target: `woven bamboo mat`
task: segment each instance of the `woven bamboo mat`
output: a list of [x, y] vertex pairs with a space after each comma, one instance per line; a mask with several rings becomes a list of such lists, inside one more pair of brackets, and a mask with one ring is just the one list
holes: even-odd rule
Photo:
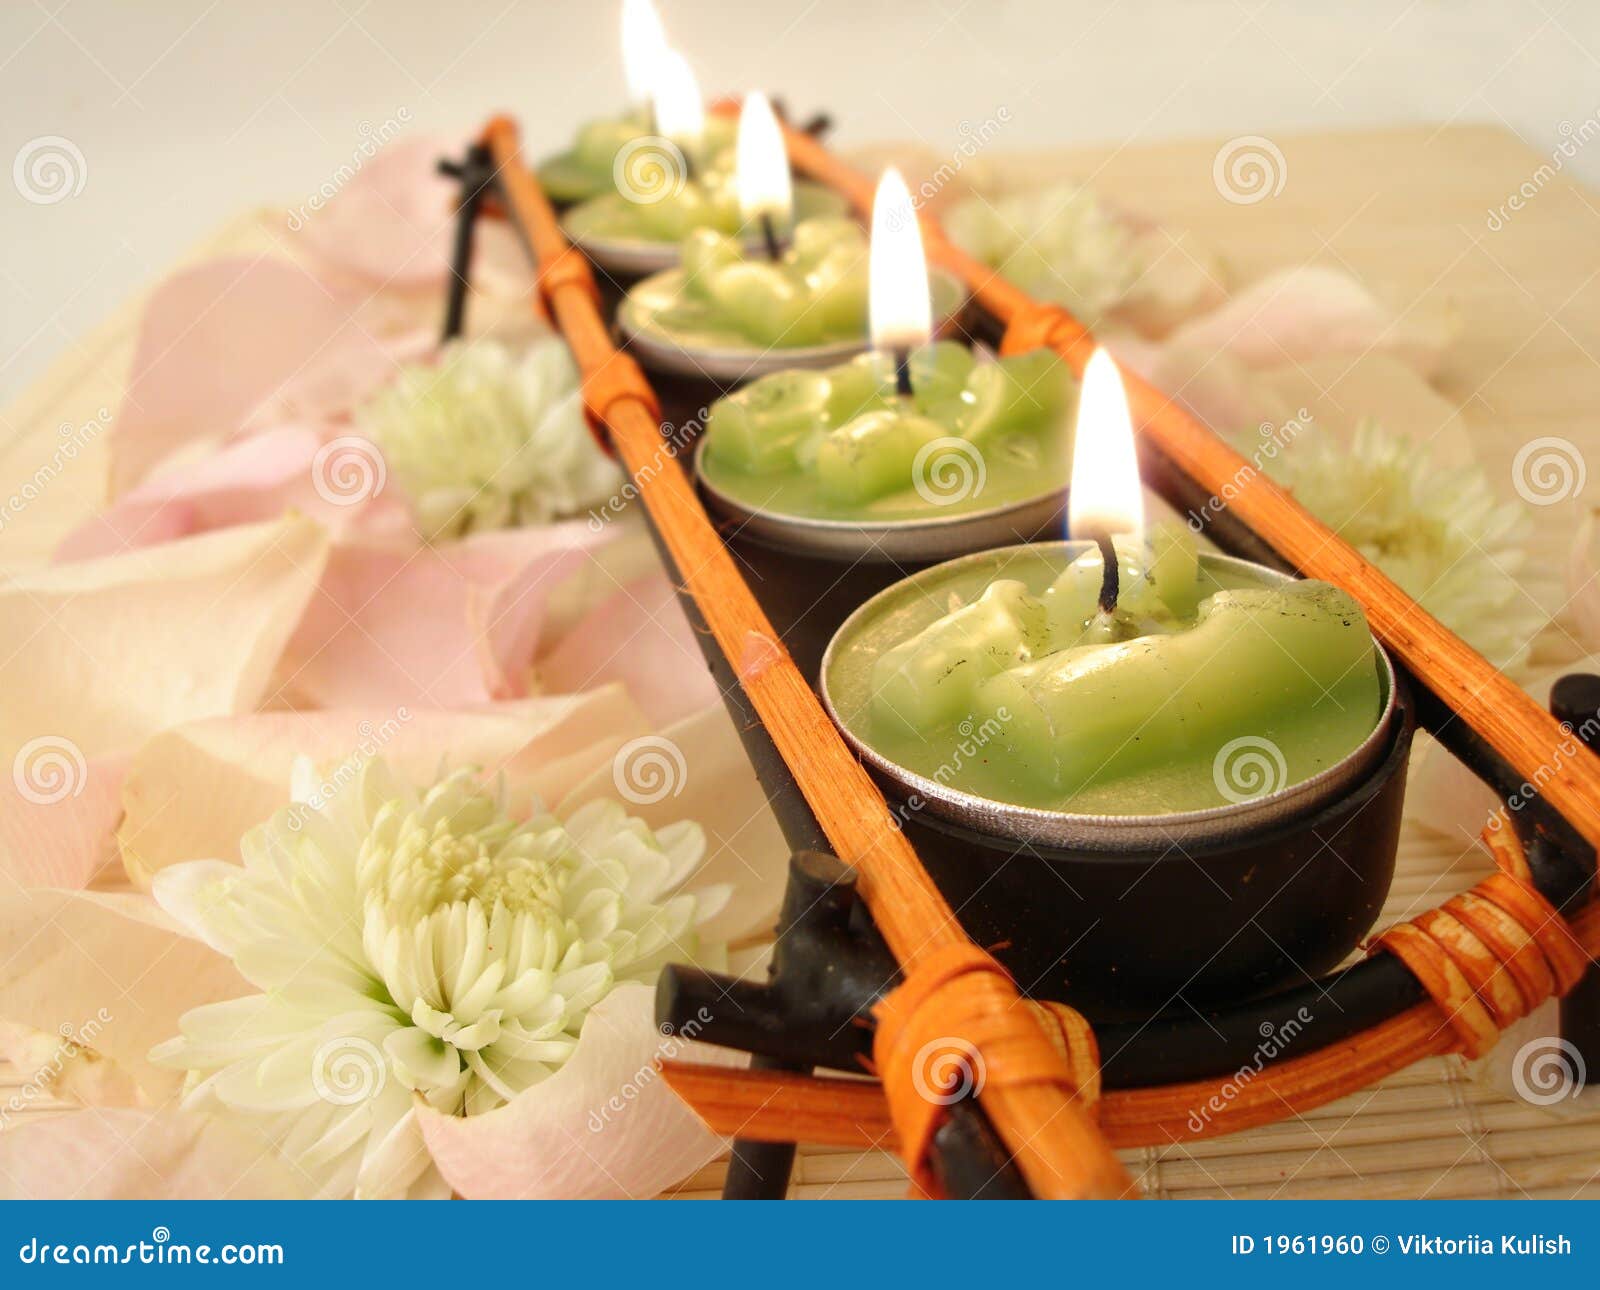
[[[1220, 199], [1210, 176], [1219, 141], [1192, 141], [1107, 151], [1082, 150], [1004, 165], [1091, 178], [1101, 191], [1196, 235], [1223, 255], [1237, 281], [1308, 260], [1343, 267], [1403, 310], [1458, 311], [1464, 330], [1438, 387], [1460, 411], [1490, 480], [1509, 497], [1511, 460], [1528, 439], [1553, 433], [1599, 452], [1600, 354], [1600, 197], [1557, 175], [1499, 232], [1489, 231], [1485, 217], [1548, 161], [1498, 128], [1467, 126], [1276, 138], [1288, 166], [1282, 194], [1253, 206], [1234, 206]], [[1600, 1195], [1600, 1092], [1559, 1117], [1475, 1081], [1458, 1057], [1426, 1061], [1379, 1085], [1310, 1113], [1230, 1138], [1126, 1152], [1123, 1158], [1146, 1194], [1162, 1197], [1563, 1197]], [[133, 301], [98, 329], [72, 340], [51, 369], [0, 415], [0, 481], [24, 478], [64, 425], [79, 425], [116, 403], [132, 352], [140, 302]], [[1383, 923], [1411, 916], [1469, 885], [1486, 871], [1487, 860], [1465, 837], [1446, 839], [1408, 823]], [[905, 1176], [886, 1153], [801, 1149], [791, 1194], [799, 1199], [902, 1196]], [[99, 473], [88, 463], [52, 482], [52, 489], [77, 490], [77, 506], [33, 507], [8, 522], [0, 539], [0, 574], [35, 563], [57, 543], [73, 516], [99, 505]], [[282, 250], [282, 217], [256, 212], [242, 216], [194, 248], [188, 259]], [[1581, 501], [1576, 499], [1541, 511], [1534, 551], [1549, 561], [1563, 560]], [[674, 1194], [687, 1197], [716, 1195], [726, 1166], [719, 1161], [688, 1180]], [[1547, 658], [1573, 654], [1569, 633], [1557, 623], [1540, 646]], [[9, 1095], [7, 1072], [0, 1067], [0, 1101]]]

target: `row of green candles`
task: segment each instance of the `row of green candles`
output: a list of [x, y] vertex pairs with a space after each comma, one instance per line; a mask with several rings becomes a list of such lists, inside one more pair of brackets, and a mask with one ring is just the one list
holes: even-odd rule
[[[795, 221], [782, 138], [764, 96], [749, 96], [731, 150], [725, 136], [691, 197], [640, 206], [637, 227], [682, 234], [681, 267], [636, 286], [623, 307], [625, 330], [663, 334], [691, 353], [737, 342], [777, 350], [843, 339], [866, 351], [832, 367], [780, 370], [743, 387], [712, 406], [698, 465], [708, 492], [770, 517], [881, 525], [1016, 507], [1067, 487], [1070, 532], [1094, 544], [1081, 554], [1031, 561], [1023, 578], [1005, 550], [946, 584], [942, 603], [911, 593], [836, 638], [824, 680], [837, 717], [853, 735], [894, 764], [982, 798], [1060, 812], [1150, 816], [1228, 806], [1242, 799], [1218, 773], [1218, 754], [1242, 740], [1261, 741], [1280, 764], [1264, 789], [1287, 789], [1339, 763], [1371, 736], [1385, 703], [1373, 639], [1357, 602], [1326, 583], [1285, 581], [1267, 570], [1207, 568], [1189, 531], [1158, 528], [1146, 536], [1131, 418], [1116, 366], [1103, 350], [1090, 360], [1081, 386], [1049, 351], [988, 360], [957, 341], [932, 342], [934, 312], [916, 208], [897, 173], [885, 172], [874, 206], [870, 244], [852, 222], [834, 217]], [[585, 165], [593, 178], [646, 124], [640, 115], [584, 128], [572, 153], [545, 168], [559, 180]], [[959, 489], [943, 488], [936, 474], [956, 454], [965, 465]], [[685, 143], [703, 158], [708, 137], [699, 126]], [[974, 728], [987, 732], [981, 757], [967, 754]], [[653, 126], [673, 129], [658, 93]]]

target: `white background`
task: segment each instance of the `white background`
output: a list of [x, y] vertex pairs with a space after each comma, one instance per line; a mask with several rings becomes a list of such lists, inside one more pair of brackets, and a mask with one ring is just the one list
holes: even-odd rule
[[[363, 122], [373, 129], [406, 108], [414, 129], [470, 130], [496, 108], [516, 112], [536, 153], [563, 145], [580, 117], [605, 114], [622, 99], [615, 3], [439, 0], [360, 4], [347, 0], [74, 0], [2, 0], [0, 17], [0, 158], [8, 164], [35, 137], [64, 135], [82, 152], [88, 174], [77, 197], [38, 206], [2, 183], [0, 397], [10, 396], [129, 294], [157, 276], [184, 248], [247, 204], [302, 201], [359, 147]], [[1010, 118], [994, 147], [1230, 135], [1452, 120], [1498, 120], [1543, 152], [1557, 144], [1562, 122], [1575, 125], [1600, 113], [1600, 3], [1595, 0], [1346, 1], [1174, 0], [1164, 3], [1050, 3], [1045, 0], [797, 0], [793, 3], [660, 0], [671, 40], [688, 54], [708, 93], [762, 86], [785, 94], [799, 113], [824, 105], [836, 115], [841, 145], [917, 137], [943, 152], [958, 143], [963, 121], [978, 125], [1006, 107]], [[1570, 164], [1592, 182], [1600, 179], [1600, 148]]]

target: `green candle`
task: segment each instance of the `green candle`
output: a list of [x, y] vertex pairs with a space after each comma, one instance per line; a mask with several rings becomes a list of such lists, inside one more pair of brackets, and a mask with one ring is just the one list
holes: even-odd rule
[[966, 346], [941, 341], [914, 350], [908, 360], [913, 394], [897, 396], [892, 360], [874, 351], [822, 372], [785, 371], [762, 377], [711, 408], [700, 466], [707, 481], [719, 491], [752, 507], [795, 516], [876, 521], [961, 513], [996, 507], [1064, 487], [1071, 448], [1071, 413], [1077, 389], [1067, 366], [1047, 350], [981, 363]]
[[898, 597], [893, 593], [837, 640], [825, 680], [837, 714], [853, 734], [882, 755], [924, 778], [1011, 805], [1090, 814], [1150, 815], [1217, 807], [1243, 800], [1228, 754], [1242, 747], [1268, 768], [1259, 790], [1276, 791], [1309, 778], [1351, 754], [1373, 732], [1384, 698], [1374, 644], [1360, 607], [1346, 593], [1320, 582], [1281, 582], [1232, 563], [1198, 561], [1188, 532], [1158, 531], [1148, 546], [1123, 538], [1116, 543], [1122, 593], [1114, 615], [1098, 609], [1102, 557], [1094, 549], [1063, 566], [1061, 547], [1015, 548], [990, 560], [960, 561]]
[[[637, 191], [657, 192], [647, 170], [648, 165], [670, 157], [644, 110], [592, 120], [580, 126], [569, 148], [539, 164], [539, 179], [552, 200], [564, 204], [581, 202], [607, 195], [621, 196], [619, 177], [634, 176], [626, 181]], [[706, 119], [700, 166], [724, 186], [733, 168], [734, 123], [718, 115]], [[661, 177], [670, 185], [670, 173]]]
[[680, 268], [652, 276], [631, 289], [622, 309], [625, 328], [671, 338], [688, 349], [739, 347], [796, 348], [866, 339], [867, 243], [858, 224], [843, 218], [812, 218], [799, 223], [778, 258], [707, 228], [692, 233], [681, 243]]

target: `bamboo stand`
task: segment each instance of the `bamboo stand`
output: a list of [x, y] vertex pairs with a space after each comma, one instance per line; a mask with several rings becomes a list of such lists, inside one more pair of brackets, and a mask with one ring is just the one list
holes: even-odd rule
[[[973, 1034], [979, 1056], [1010, 1077], [990, 1080], [978, 1098], [985, 1116], [973, 1118], [969, 1101], [948, 1109], [949, 1122], [981, 1137], [992, 1127], [1030, 1193], [1040, 1196], [1116, 1196], [1130, 1189], [1110, 1147], [1210, 1136], [1258, 1125], [1345, 1095], [1428, 1055], [1481, 1051], [1510, 1019], [1577, 984], [1600, 947], [1600, 911], [1586, 905], [1600, 833], [1600, 758], [1555, 755], [1568, 735], [1556, 721], [1257, 470], [1157, 390], [1130, 377], [1130, 400], [1145, 452], [1194, 486], [1229, 501], [1219, 513], [1304, 573], [1338, 584], [1361, 600], [1376, 633], [1419, 684], [1436, 734], [1504, 797], [1525, 780], [1543, 785], [1542, 796], [1488, 837], [1505, 873], [1381, 938], [1383, 950], [1360, 969], [1383, 970], [1425, 1000], [1351, 1038], [1266, 1067], [1196, 1131], [1190, 1114], [1223, 1087], [1214, 1079], [1110, 1091], [1097, 1102], [1088, 1087], [1098, 1076], [1092, 1037], [1073, 1027], [1071, 1010], [1022, 1004], [1010, 982], [968, 972], [980, 958], [892, 819], [882, 796], [845, 747], [748, 589], [659, 432], [656, 399], [636, 365], [612, 345], [589, 267], [567, 244], [548, 202], [519, 157], [515, 125], [501, 117], [484, 131], [501, 200], [537, 264], [540, 294], [578, 358], [590, 418], [603, 426], [640, 487], [656, 536], [747, 701], [835, 853], [855, 870], [861, 893], [907, 982], [879, 1006], [879, 1031], [911, 1032], [931, 1018], [955, 1035]], [[804, 1063], [769, 1060], [761, 1070], [733, 1071], [666, 1064], [667, 1081], [715, 1130], [758, 1142], [809, 1141], [857, 1148], [897, 1137], [914, 1170], [942, 1150], [928, 1111], [899, 1088], [807, 1075]], [[1063, 309], [1039, 305], [957, 248], [924, 216], [928, 258], [964, 280], [978, 305], [1005, 326], [1005, 352], [1049, 345], [1080, 372], [1094, 346], [1091, 335]], [[786, 130], [790, 160], [798, 170], [839, 190], [865, 213], [873, 187], [804, 133]], [[1038, 1057], [1037, 1041], [1054, 1014], [1065, 1059], [1053, 1064]], [[982, 981], [981, 1008], [944, 986]], [[1032, 1045], [1018, 1062], [1014, 1045]]]

